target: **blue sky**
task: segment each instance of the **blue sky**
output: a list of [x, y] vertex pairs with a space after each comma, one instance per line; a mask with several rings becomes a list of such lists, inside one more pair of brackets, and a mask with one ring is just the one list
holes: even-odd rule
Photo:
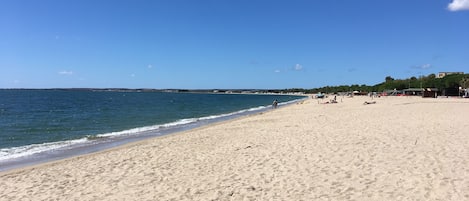
[[77, 0], [63, 1], [5, 0], [0, 2], [0, 88], [111, 87], [138, 88], [186, 88], [190, 89], [239, 88], [313, 88], [327, 85], [358, 84], [374, 85], [383, 81], [385, 77], [406, 78], [444, 71], [460, 71], [469, 72], [469, 0], [357, 0], [353, 1], [337, 0], [318, 1], [312, 0], [269, 1], [265, 0], [157, 0], [150, 1], [132, 0]]

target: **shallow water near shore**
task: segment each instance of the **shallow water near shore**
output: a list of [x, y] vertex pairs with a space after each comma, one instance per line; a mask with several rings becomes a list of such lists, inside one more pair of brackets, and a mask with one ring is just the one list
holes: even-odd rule
[[37, 163], [61, 159], [72, 156], [89, 153], [152, 137], [160, 136], [242, 116], [270, 109], [270, 103], [276, 99], [280, 101], [282, 105], [304, 98], [301, 96], [269, 95], [169, 93], [107, 92], [44, 90], [0, 90], [1, 95], [0, 104], [0, 129], [0, 171]]

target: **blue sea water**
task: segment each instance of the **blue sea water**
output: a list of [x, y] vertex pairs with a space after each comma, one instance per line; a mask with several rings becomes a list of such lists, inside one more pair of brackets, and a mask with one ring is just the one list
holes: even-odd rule
[[95, 91], [87, 90], [0, 90], [0, 166], [2, 161], [14, 159], [79, 145], [107, 141], [142, 135], [158, 135], [164, 130], [183, 127], [188, 125], [214, 121], [232, 116], [239, 115], [268, 108], [273, 100], [277, 99], [281, 103], [286, 103], [304, 98], [300, 96], [272, 95], [219, 94], [180, 93]]

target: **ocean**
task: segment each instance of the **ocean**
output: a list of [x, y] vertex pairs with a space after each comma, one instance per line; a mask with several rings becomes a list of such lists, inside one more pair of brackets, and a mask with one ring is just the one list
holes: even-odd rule
[[75, 155], [88, 153], [151, 137], [159, 136], [197, 127], [203, 125], [270, 109], [273, 100], [278, 100], [280, 106], [305, 98], [302, 96], [278, 95], [188, 93], [140, 92], [97, 91], [87, 90], [11, 90], [0, 90], [0, 171], [18, 166], [59, 159]]

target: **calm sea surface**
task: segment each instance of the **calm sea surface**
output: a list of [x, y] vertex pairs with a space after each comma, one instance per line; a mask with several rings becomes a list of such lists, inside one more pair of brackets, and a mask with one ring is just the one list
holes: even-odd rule
[[0, 90], [0, 161], [27, 156], [35, 154], [104, 138], [110, 139], [125, 136], [137, 136], [142, 133], [149, 132], [157, 132], [158, 130], [181, 126], [207, 120], [214, 120], [249, 111], [256, 111], [268, 108], [273, 100], [277, 99], [281, 103], [297, 100], [304, 97], [298, 96], [269, 95], [215, 94], [175, 93], [141, 92], [105, 92], [61, 90]]

